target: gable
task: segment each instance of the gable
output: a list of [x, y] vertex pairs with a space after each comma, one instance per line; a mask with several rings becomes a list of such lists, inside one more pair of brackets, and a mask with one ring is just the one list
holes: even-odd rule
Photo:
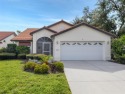
[[33, 35], [33, 40], [37, 40], [42, 37], [49, 37], [50, 38], [52, 34], [53, 36], [54, 32], [50, 32], [50, 31], [46, 29], [43, 29], [38, 32], [35, 32]]
[[1, 32], [0, 33], [0, 41], [12, 35], [16, 36], [15, 32], [9, 32], [3, 31]]
[[57, 24], [50, 27], [48, 27], [48, 28], [57, 32], [58, 32], [71, 28], [72, 26], [63, 22], [61, 22]]
[[82, 25], [78, 27], [70, 30], [67, 32], [60, 34], [57, 36], [55, 36], [55, 39], [59, 40], [68, 41], [66, 40], [71, 41], [101, 41], [108, 40], [112, 37], [101, 32], [99, 32], [99, 31], [88, 27], [84, 25]]
[[106, 35], [110, 36], [114, 38], [117, 37], [117, 36], [109, 32], [105, 31], [102, 30], [97, 28], [85, 23], [81, 23], [81, 24], [76, 25], [68, 29], [62, 31], [51, 36], [52, 37], [58, 36], [59, 35], [63, 33], [67, 33], [68, 32], [81, 26], [85, 26], [89, 28], [97, 31], [98, 32], [100, 32]]

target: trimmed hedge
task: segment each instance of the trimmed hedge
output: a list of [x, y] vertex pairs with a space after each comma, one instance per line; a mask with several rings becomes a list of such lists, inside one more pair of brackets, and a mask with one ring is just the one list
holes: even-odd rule
[[11, 59], [16, 59], [16, 54], [14, 53], [0, 53], [0, 60]]
[[28, 54], [27, 56], [26, 54], [26, 59], [33, 59], [35, 54]]
[[18, 54], [18, 59], [26, 59], [26, 54]]

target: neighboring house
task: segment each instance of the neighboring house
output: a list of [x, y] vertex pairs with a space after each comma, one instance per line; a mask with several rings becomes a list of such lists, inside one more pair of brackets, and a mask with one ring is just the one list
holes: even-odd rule
[[[110, 60], [111, 58], [111, 38], [116, 37], [112, 34], [107, 32], [96, 28], [85, 23], [80, 24], [76, 25], [73, 25], [69, 23], [62, 20], [58, 22], [46, 27], [41, 28], [31, 32], [32, 38], [31, 43], [32, 53], [40, 53], [49, 55], [53, 55], [55, 61], [56, 60]], [[26, 35], [24, 38], [25, 39]]]
[[32, 44], [32, 36], [29, 34], [32, 32], [38, 29], [39, 28], [28, 28], [22, 32], [17, 36], [10, 40], [13, 41], [14, 41], [18, 44], [16, 45], [22, 46], [26, 46], [30, 47], [31, 51], [32, 54], [31, 42]]
[[15, 32], [10, 32], [4, 31], [0, 31], [0, 48], [4, 48], [8, 46], [6, 45], [8, 44], [15, 43], [10, 40], [16, 36]]

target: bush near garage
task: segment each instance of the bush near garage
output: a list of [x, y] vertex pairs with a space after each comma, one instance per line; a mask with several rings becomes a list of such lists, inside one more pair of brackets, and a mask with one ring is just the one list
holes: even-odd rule
[[125, 64], [125, 54], [123, 54], [123, 55], [119, 57], [119, 61], [121, 64]]
[[64, 64], [62, 62], [58, 61], [56, 63], [55, 61], [52, 65], [52, 71], [57, 72], [64, 72]]
[[121, 36], [120, 38], [116, 39], [115, 38], [112, 42], [112, 58], [116, 61], [120, 63], [121, 63], [125, 62], [122, 60], [124, 60], [125, 48], [125, 35]]

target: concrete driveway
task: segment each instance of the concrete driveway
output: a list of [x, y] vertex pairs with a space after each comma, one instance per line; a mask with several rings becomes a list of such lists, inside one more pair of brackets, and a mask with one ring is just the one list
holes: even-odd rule
[[106, 61], [62, 61], [64, 62], [65, 70], [66, 77], [68, 81], [72, 94], [125, 94], [125, 65], [118, 64]]

